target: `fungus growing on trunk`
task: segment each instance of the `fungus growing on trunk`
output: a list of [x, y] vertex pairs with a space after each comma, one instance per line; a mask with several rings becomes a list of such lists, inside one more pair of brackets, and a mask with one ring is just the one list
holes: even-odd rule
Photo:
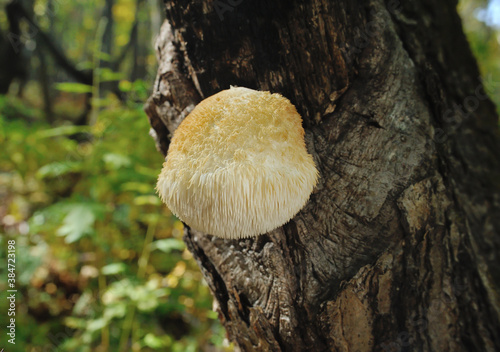
[[178, 127], [173, 136], [162, 171], [158, 179], [157, 190], [162, 200], [177, 217], [194, 229], [224, 238], [240, 238], [256, 236], [270, 231], [289, 221], [306, 203], [317, 181], [318, 175], [312, 156], [306, 150], [301, 117], [289, 100], [278, 94], [243, 88], [233, 88], [222, 91], [200, 102]]

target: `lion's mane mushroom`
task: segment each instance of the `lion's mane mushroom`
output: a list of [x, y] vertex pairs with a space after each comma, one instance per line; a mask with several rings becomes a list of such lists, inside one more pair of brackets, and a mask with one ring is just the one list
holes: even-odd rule
[[222, 91], [200, 102], [178, 127], [173, 136], [162, 171], [158, 179], [157, 190], [161, 198], [175, 215], [192, 228], [210, 234], [226, 238], [241, 238], [255, 236], [271, 231], [289, 221], [306, 203], [317, 181], [318, 175], [312, 156], [306, 150], [301, 117], [289, 100], [278, 94], [243, 88], [233, 88]]

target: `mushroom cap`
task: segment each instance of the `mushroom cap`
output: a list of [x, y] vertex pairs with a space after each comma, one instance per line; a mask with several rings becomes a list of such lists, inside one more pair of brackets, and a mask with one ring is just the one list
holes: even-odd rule
[[173, 136], [157, 185], [157, 190], [161, 199], [178, 218], [194, 229], [224, 238], [244, 238], [266, 233], [286, 223], [305, 205], [318, 179], [318, 173], [311, 155], [307, 153], [301, 117], [289, 100], [278, 94], [239, 87], [231, 87], [200, 102], [178, 127]]

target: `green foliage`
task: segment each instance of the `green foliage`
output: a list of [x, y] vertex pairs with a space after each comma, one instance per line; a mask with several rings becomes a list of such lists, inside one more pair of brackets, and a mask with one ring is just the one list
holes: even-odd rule
[[59, 83], [55, 85], [58, 90], [66, 92], [75, 93], [88, 93], [92, 92], [92, 86], [80, 83], [72, 82], [65, 82], [63, 83]]
[[483, 80], [483, 84], [486, 91], [496, 105], [498, 114], [500, 112], [500, 28], [491, 27], [478, 19], [478, 11], [487, 7], [489, 1], [481, 0], [460, 0], [458, 10], [462, 17], [464, 31], [467, 37], [472, 50], [478, 62]]
[[[5, 120], [12, 121], [17, 119], [32, 120], [36, 120], [40, 118], [41, 114], [40, 110], [29, 107], [20, 99], [12, 97], [7, 97], [0, 94], [0, 110]], [[2, 126], [1, 126], [3, 130], [7, 126]]]
[[68, 207], [68, 212], [63, 221], [63, 225], [57, 230], [57, 235], [65, 237], [66, 243], [72, 243], [78, 241], [85, 235], [95, 235], [94, 226], [97, 214], [101, 214], [104, 212], [97, 212], [98, 206], [93, 204], [82, 203], [77, 203]]
[[[140, 105], [130, 102], [125, 106], [113, 102], [99, 113], [97, 121], [91, 126], [82, 127], [67, 125], [52, 127], [42, 122], [29, 109], [18, 104], [14, 98], [1, 97], [0, 126], [0, 143], [4, 149], [0, 156], [0, 192], [5, 200], [0, 208], [4, 224], [0, 238], [0, 257], [5, 258], [5, 239], [16, 239], [17, 250], [18, 298], [17, 330], [15, 351], [38, 351], [40, 347], [56, 351], [197, 351], [211, 343], [221, 348], [225, 333], [211, 309], [212, 299], [199, 271], [182, 240], [182, 225], [159, 201], [154, 188], [163, 160], [148, 133], [148, 121]], [[17, 114], [16, 107], [21, 112], [30, 111], [33, 123], [11, 118]], [[132, 82], [129, 91], [140, 96], [143, 92], [143, 82]], [[73, 136], [86, 133], [86, 141], [77, 141]], [[0, 311], [7, 311], [6, 300], [0, 300]], [[6, 324], [6, 317], [1, 316], [0, 324]], [[3, 267], [0, 275], [6, 275]]]
[[152, 244], [152, 248], [161, 250], [162, 252], [169, 253], [174, 250], [183, 250], [185, 247], [184, 242], [181, 241], [177, 239], [171, 238], [167, 239], [165, 239], [156, 241]]

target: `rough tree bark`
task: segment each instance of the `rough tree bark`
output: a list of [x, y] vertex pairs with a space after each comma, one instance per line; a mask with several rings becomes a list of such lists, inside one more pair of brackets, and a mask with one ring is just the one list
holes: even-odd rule
[[339, 0], [292, 1], [206, 0], [200, 1], [166, 0], [167, 17], [157, 43], [159, 66], [154, 92], [146, 107], [158, 148], [165, 155], [173, 130], [200, 100], [232, 85], [281, 93], [295, 104], [304, 121], [307, 148], [316, 161], [322, 177], [305, 208], [288, 224], [256, 239], [224, 240], [185, 228], [185, 241], [198, 262], [216, 300], [218, 313], [231, 338], [243, 351], [500, 351], [500, 268], [498, 258], [500, 251], [499, 181], [500, 176], [498, 117], [480, 82], [478, 69], [461, 28], [455, 1]]

